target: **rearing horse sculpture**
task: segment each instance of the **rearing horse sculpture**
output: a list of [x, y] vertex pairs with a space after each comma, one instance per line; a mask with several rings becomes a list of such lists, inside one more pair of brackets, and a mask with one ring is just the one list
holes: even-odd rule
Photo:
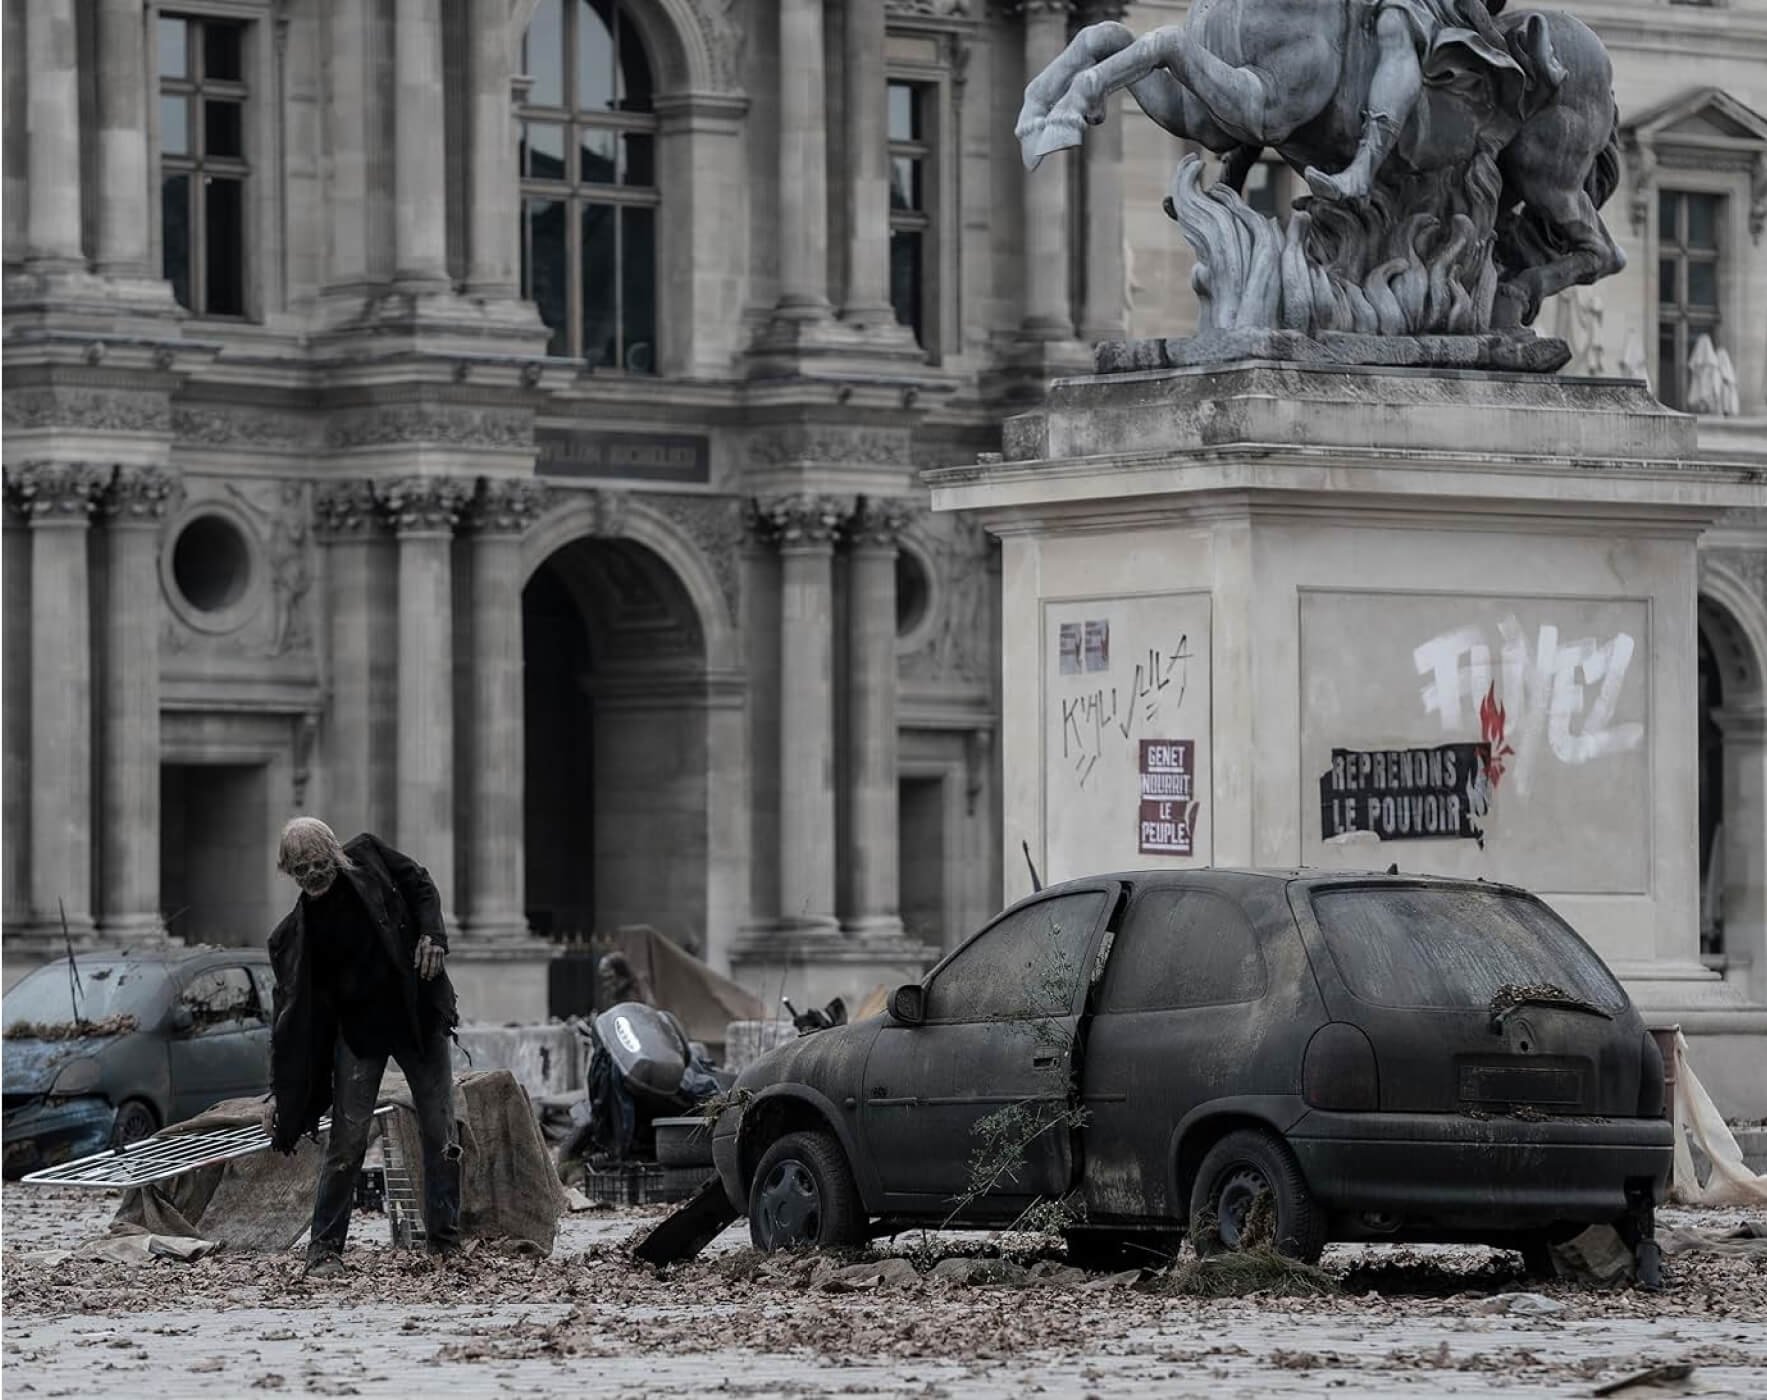
[[1445, 226], [1454, 216], [1432, 205], [1431, 178], [1439, 190], [1477, 182], [1480, 156], [1496, 165], [1483, 215], [1466, 226], [1481, 255], [1494, 254], [1498, 274], [1488, 324], [1503, 328], [1531, 324], [1546, 296], [1618, 271], [1625, 262], [1597, 213], [1618, 181], [1618, 117], [1609, 58], [1596, 35], [1576, 17], [1560, 11], [1527, 12], [1497, 20], [1475, 0], [1196, 0], [1183, 27], [1163, 27], [1138, 38], [1123, 24], [1108, 21], [1082, 29], [1062, 54], [1028, 85], [1016, 131], [1030, 169], [1051, 152], [1078, 145], [1085, 126], [1104, 120], [1106, 97], [1124, 87], [1161, 128], [1225, 156], [1223, 182], [1236, 191], [1263, 147], [1271, 147], [1309, 182], [1315, 215], [1384, 199], [1395, 220], [1422, 214]]

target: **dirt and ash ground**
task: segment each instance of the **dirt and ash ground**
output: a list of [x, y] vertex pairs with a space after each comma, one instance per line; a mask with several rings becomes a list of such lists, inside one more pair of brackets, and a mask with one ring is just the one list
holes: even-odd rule
[[[1520, 1396], [1582, 1394], [1654, 1364], [1694, 1366], [1676, 1386], [1621, 1394], [1767, 1395], [1767, 1260], [1759, 1253], [1681, 1253], [1667, 1259], [1665, 1294], [1525, 1281], [1516, 1256], [1474, 1248], [1333, 1247], [1323, 1262], [1324, 1279], [1232, 1298], [1189, 1297], [1170, 1275], [1084, 1275], [1028, 1242], [964, 1234], [902, 1237], [854, 1257], [756, 1256], [739, 1224], [695, 1262], [661, 1272], [631, 1263], [626, 1249], [663, 1210], [584, 1211], [565, 1218], [553, 1257], [533, 1260], [485, 1246], [447, 1271], [387, 1247], [384, 1216], [359, 1216], [344, 1278], [302, 1281], [299, 1254], [124, 1265], [64, 1253], [105, 1230], [115, 1203], [110, 1195], [7, 1185], [3, 1194], [4, 1388], [14, 1395], [242, 1394], [262, 1390], [328, 1395], [928, 1395], [1297, 1395], [1335, 1392]], [[1742, 1222], [1741, 1213], [1666, 1211], [1664, 1226], [1720, 1235]]]

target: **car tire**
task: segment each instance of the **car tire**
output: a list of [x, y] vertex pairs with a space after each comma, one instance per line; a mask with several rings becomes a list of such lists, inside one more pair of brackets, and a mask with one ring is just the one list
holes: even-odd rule
[[1227, 1134], [1205, 1155], [1196, 1175], [1190, 1199], [1191, 1238], [1200, 1255], [1205, 1257], [1238, 1249], [1245, 1210], [1258, 1193], [1268, 1191], [1275, 1203], [1275, 1248], [1282, 1254], [1310, 1263], [1318, 1261], [1326, 1241], [1326, 1216], [1313, 1199], [1297, 1163], [1285, 1145], [1269, 1133], [1244, 1128]]
[[158, 1116], [150, 1105], [139, 1099], [129, 1099], [118, 1108], [111, 1138], [113, 1147], [121, 1147], [150, 1136], [159, 1129]]
[[750, 1186], [748, 1210], [752, 1243], [759, 1250], [851, 1246], [865, 1242], [867, 1221], [850, 1168], [837, 1141], [825, 1131], [792, 1132], [773, 1143], [761, 1157]]

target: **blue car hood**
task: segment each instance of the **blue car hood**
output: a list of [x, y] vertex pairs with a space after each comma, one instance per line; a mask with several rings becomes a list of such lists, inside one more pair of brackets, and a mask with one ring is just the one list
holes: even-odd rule
[[0, 1068], [4, 1094], [47, 1094], [64, 1064], [74, 1059], [101, 1056], [112, 1047], [132, 1038], [128, 1035], [99, 1039], [89, 1038], [60, 1041], [46, 1041], [34, 1039], [0, 1039]]

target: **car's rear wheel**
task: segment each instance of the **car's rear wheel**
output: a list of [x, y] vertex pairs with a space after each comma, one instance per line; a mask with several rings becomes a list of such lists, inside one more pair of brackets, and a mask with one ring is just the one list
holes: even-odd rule
[[[1244, 1128], [1227, 1134], [1205, 1155], [1195, 1178], [1190, 1201], [1191, 1237], [1199, 1253], [1205, 1256], [1270, 1243], [1282, 1254], [1311, 1263], [1320, 1257], [1326, 1240], [1326, 1218], [1310, 1194], [1300, 1168], [1284, 1144], [1268, 1133]], [[1273, 1221], [1266, 1225], [1266, 1212], [1273, 1213]]]
[[127, 1100], [119, 1107], [113, 1128], [112, 1139], [113, 1146], [120, 1147], [140, 1140], [152, 1135], [159, 1127], [157, 1115], [151, 1106], [138, 1099]]
[[825, 1131], [800, 1131], [781, 1137], [764, 1152], [751, 1182], [748, 1213], [753, 1244], [759, 1250], [856, 1245], [865, 1242], [867, 1221], [852, 1174], [838, 1142]]

